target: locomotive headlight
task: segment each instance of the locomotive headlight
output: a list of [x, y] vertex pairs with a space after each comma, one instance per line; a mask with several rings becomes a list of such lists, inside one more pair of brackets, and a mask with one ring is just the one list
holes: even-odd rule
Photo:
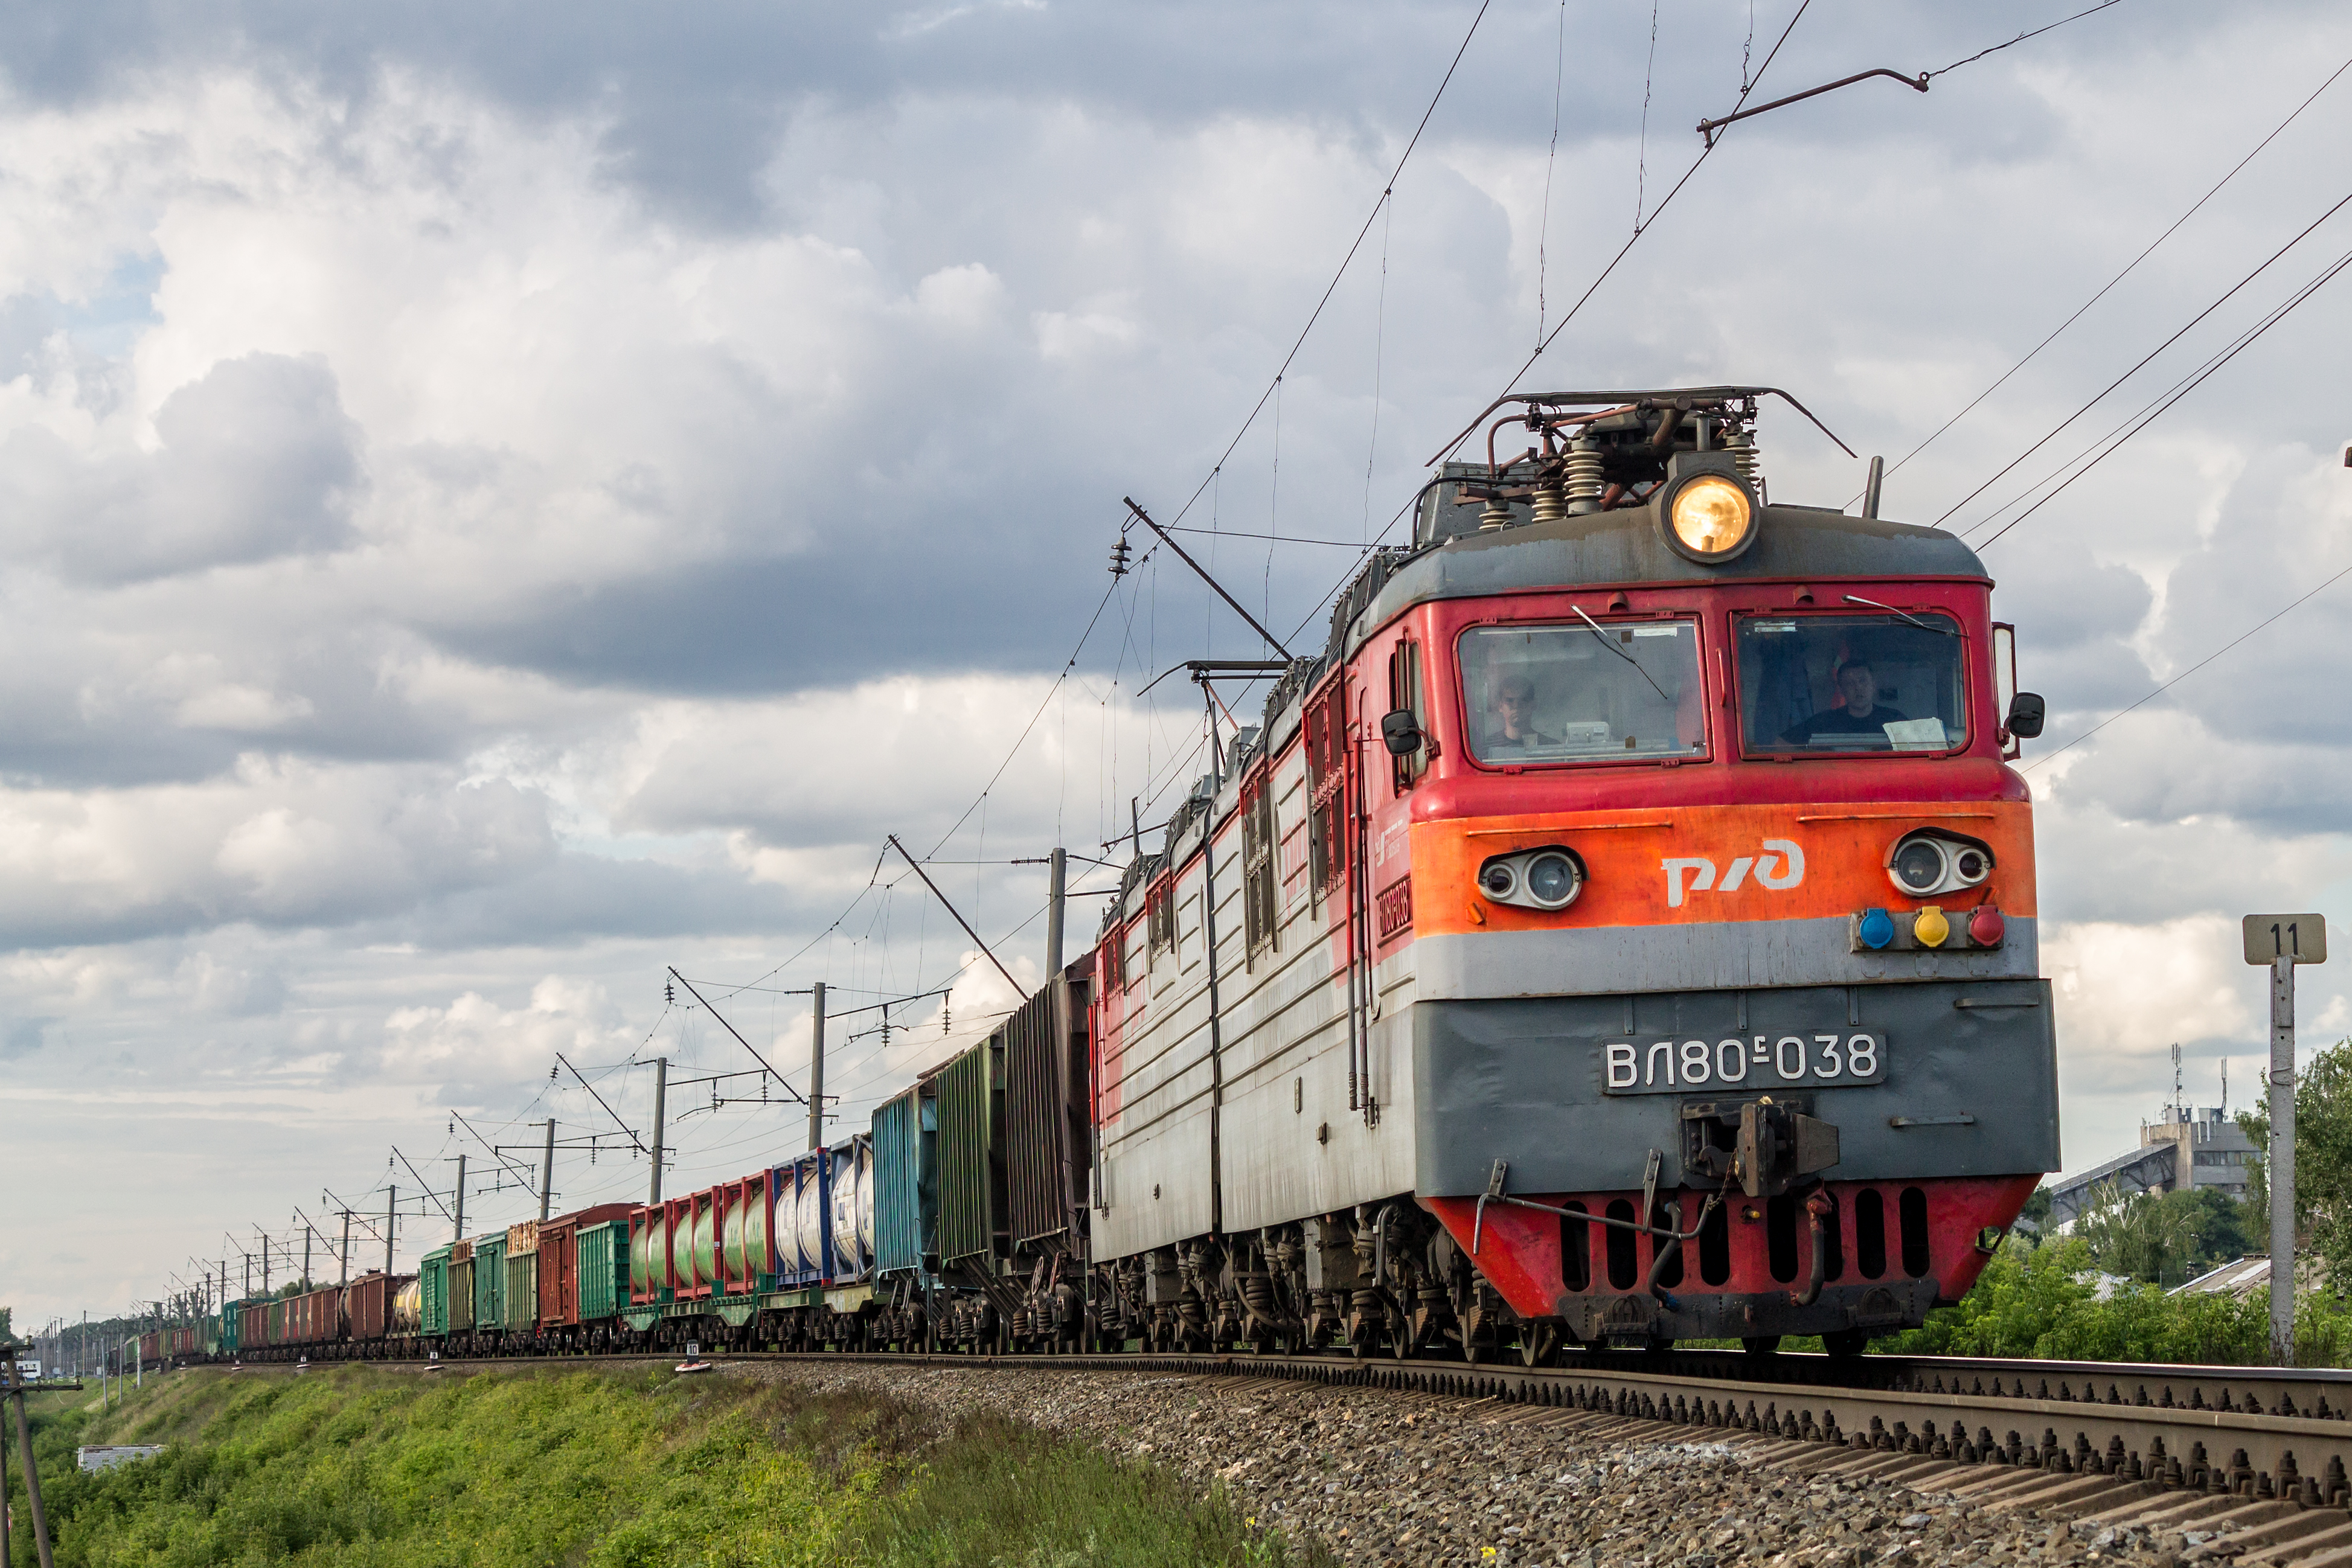
[[1948, 869], [1943, 845], [1937, 841], [1923, 838], [1907, 841], [1898, 849], [1889, 868], [1895, 886], [1916, 896], [1924, 896], [1933, 894], [1944, 881]]
[[1890, 848], [1885, 862], [1891, 883], [1902, 893], [1915, 899], [1976, 887], [1986, 881], [1995, 865], [1992, 850], [1980, 841], [1940, 829], [1921, 829], [1901, 837]]
[[1558, 845], [1496, 856], [1482, 864], [1476, 880], [1480, 892], [1494, 904], [1554, 913], [1566, 908], [1580, 894], [1586, 869], [1574, 852]]
[[1675, 487], [1668, 505], [1667, 519], [1670, 540], [1680, 552], [1692, 559], [1709, 563], [1727, 561], [1741, 554], [1752, 540], [1755, 530], [1755, 507], [1746, 488], [1723, 474], [1701, 473]]
[[1526, 875], [1528, 895], [1536, 903], [1546, 909], [1562, 909], [1575, 899], [1580, 890], [1581, 879], [1574, 863], [1564, 854], [1555, 851], [1538, 854], [1528, 862]]

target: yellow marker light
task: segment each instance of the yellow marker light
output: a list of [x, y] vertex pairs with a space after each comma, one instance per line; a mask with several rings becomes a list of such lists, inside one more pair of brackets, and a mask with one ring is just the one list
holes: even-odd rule
[[1920, 946], [1932, 948], [1941, 946], [1950, 935], [1950, 925], [1938, 905], [1926, 905], [1919, 911], [1915, 920], [1914, 932], [1915, 939]]
[[1675, 541], [1685, 552], [1700, 560], [1726, 560], [1739, 553], [1749, 541], [1755, 521], [1751, 499], [1739, 485], [1719, 475], [1700, 475], [1680, 486], [1672, 497], [1669, 525]]

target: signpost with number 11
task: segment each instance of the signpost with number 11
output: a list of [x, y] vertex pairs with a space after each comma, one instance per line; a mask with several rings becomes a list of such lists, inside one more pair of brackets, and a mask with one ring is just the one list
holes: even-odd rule
[[2294, 1364], [2294, 971], [2295, 965], [2326, 961], [2326, 921], [2320, 914], [2250, 914], [2242, 921], [2245, 962], [2271, 969], [2271, 1067], [2269, 1076], [2270, 1140], [2268, 1184], [2271, 1243], [2270, 1301], [2273, 1352], [2277, 1365]]

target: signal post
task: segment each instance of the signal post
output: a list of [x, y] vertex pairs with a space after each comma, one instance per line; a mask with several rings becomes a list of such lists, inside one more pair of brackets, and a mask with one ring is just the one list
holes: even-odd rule
[[2326, 961], [2326, 920], [2320, 914], [2251, 914], [2242, 919], [2244, 961], [2271, 970], [2271, 1061], [2269, 1076], [2270, 1145], [2268, 1179], [2271, 1249], [2270, 1296], [2272, 1343], [2274, 1363], [2282, 1366], [2294, 1364], [2295, 1060], [2294, 1056], [2294, 971], [2296, 965]]

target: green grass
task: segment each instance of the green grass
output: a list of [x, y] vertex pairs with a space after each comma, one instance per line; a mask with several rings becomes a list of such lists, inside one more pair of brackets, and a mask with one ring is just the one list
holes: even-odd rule
[[[201, 1369], [161, 1377], [113, 1413], [52, 1409], [36, 1424], [45, 1500], [63, 1568], [212, 1568], [290, 1563], [311, 1568], [687, 1568], [871, 1563], [878, 1568], [1278, 1565], [1328, 1563], [1328, 1554], [1253, 1529], [1219, 1500], [1198, 1500], [1179, 1479], [997, 1418], [943, 1423], [908, 1404], [871, 1396], [825, 1396], [741, 1380], [606, 1372], [435, 1375], [345, 1368], [295, 1376]], [[73, 1447], [105, 1442], [166, 1442], [165, 1454], [93, 1478], [74, 1471]], [[34, 1561], [20, 1482], [14, 1561]]]

